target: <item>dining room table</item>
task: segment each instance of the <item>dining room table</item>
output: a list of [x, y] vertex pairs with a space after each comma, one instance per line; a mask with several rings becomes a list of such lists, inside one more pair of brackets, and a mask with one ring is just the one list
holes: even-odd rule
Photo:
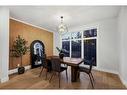
[[[71, 80], [72, 82], [76, 82], [79, 77], [78, 66], [82, 63], [84, 59], [80, 58], [75, 58], [67, 57], [63, 57], [63, 59], [60, 59], [60, 62], [63, 64], [68, 64], [66, 65], [71, 66]], [[50, 60], [54, 57], [58, 57], [59, 59], [59, 56], [47, 56], [47, 60], [52, 61]]]

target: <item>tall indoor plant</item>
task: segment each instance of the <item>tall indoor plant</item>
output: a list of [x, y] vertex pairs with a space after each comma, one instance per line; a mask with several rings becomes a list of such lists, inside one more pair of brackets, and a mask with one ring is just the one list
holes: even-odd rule
[[23, 38], [19, 35], [15, 38], [17, 39], [13, 42], [13, 46], [12, 55], [15, 57], [20, 57], [21, 60], [20, 65], [19, 67], [18, 65], [18, 73], [20, 74], [24, 73], [25, 69], [22, 64], [22, 59], [23, 55], [24, 55], [28, 52], [29, 48], [27, 45], [28, 42]]

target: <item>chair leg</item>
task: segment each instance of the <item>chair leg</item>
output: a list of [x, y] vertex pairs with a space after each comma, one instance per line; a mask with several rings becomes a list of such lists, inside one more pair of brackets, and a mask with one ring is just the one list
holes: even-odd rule
[[92, 88], [94, 88], [93, 82], [90, 74], [88, 74], [91, 82]]
[[92, 77], [93, 81], [95, 81], [94, 77], [93, 77], [92, 73], [90, 73]]
[[50, 83], [52, 78], [54, 74], [54, 72], [51, 76], [51, 79], [50, 77], [49, 81]]
[[60, 76], [61, 77], [59, 72], [58, 77], [59, 75], [59, 89], [60, 87], [60, 78], [61, 80]]
[[39, 76], [40, 77], [42, 73], [43, 69], [43, 66]]
[[68, 81], [68, 74], [66, 69], [66, 77]]
[[47, 79], [48, 70], [46, 68], [46, 81]]

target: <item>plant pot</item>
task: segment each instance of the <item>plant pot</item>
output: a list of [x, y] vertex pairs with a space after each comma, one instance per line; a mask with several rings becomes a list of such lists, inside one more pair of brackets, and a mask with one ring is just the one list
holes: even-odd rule
[[59, 53], [59, 58], [62, 59], [63, 59], [64, 55], [64, 53]]
[[23, 67], [19, 67], [18, 70], [18, 74], [23, 74], [25, 72], [25, 68]]

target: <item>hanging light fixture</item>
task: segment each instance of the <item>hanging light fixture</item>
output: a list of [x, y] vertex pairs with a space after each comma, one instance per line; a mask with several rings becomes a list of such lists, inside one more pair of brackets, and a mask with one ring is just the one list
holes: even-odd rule
[[68, 28], [67, 27], [63, 22], [63, 16], [59, 17], [61, 18], [61, 21], [59, 26], [58, 27], [58, 32], [63, 35], [64, 34], [67, 32], [68, 32]]

